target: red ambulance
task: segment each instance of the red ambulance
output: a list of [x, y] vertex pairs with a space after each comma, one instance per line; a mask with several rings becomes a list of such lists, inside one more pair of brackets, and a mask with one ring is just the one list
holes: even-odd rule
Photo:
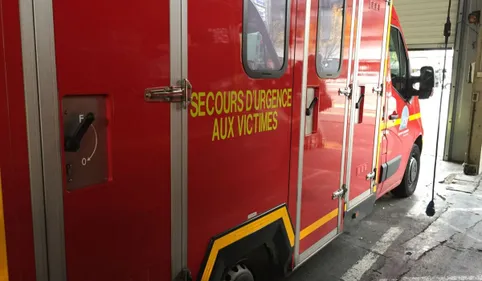
[[423, 67], [419, 77], [411, 77], [408, 55], [400, 23], [390, 0], [220, 0], [120, 1], [0, 0], [0, 177], [2, 201], [0, 217], [0, 279], [14, 281], [101, 281], [195, 280], [204, 281], [273, 280], [294, 270], [343, 232], [344, 226], [368, 213], [376, 199], [390, 191], [403, 198], [413, 194], [418, 180], [423, 131], [418, 100], [432, 94], [434, 76], [432, 67]]

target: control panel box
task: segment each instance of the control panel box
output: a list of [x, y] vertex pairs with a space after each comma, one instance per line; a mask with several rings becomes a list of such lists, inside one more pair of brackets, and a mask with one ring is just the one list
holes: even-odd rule
[[62, 101], [62, 106], [64, 133], [64, 142], [65, 170], [68, 190], [73, 190], [106, 182], [109, 178], [107, 145], [107, 131], [108, 126], [106, 96], [104, 95], [79, 95], [75, 96], [65, 96]]

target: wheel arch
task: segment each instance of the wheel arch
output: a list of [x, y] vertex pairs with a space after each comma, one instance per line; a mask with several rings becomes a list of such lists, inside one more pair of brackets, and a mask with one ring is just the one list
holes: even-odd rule
[[423, 142], [423, 136], [421, 135], [419, 135], [416, 139], [414, 143], [414, 144], [418, 144], [417, 145], [420, 149], [421, 153], [422, 152]]
[[202, 264], [197, 279], [199, 281], [220, 281], [224, 273], [225, 269], [234, 266], [239, 262], [261, 247], [266, 246], [275, 257], [278, 266], [282, 268], [285, 275], [290, 265], [293, 252], [294, 242], [295, 237], [293, 227], [286, 204], [282, 204], [235, 227], [211, 238]]

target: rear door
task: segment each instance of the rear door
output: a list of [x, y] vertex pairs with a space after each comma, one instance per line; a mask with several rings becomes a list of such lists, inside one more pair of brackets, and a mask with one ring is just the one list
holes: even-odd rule
[[[90, 0], [78, 2], [53, 0], [35, 4], [35, 31], [42, 36], [37, 36], [40, 109], [47, 228], [50, 280], [119, 280], [166, 280], [171, 276], [171, 266], [181, 251], [177, 251], [171, 261], [171, 214], [179, 224], [177, 213], [171, 213], [171, 200], [176, 200], [178, 185], [173, 185], [175, 192], [171, 192], [171, 183], [177, 183], [179, 150], [171, 163], [171, 141], [181, 144], [179, 131], [181, 119], [174, 118], [184, 109], [178, 104], [164, 103], [160, 96], [167, 94], [184, 93], [181, 89], [161, 87], [174, 86], [181, 77], [180, 37], [181, 31], [181, 4], [150, 0], [137, 2], [107, 0], [101, 2]], [[176, 39], [174, 52], [170, 46]], [[173, 233], [174, 237], [181, 237], [181, 233]]]

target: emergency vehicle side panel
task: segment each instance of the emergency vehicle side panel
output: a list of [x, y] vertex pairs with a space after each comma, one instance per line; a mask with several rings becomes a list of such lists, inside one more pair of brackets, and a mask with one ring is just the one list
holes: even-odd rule
[[[300, 254], [305, 251], [336, 228], [338, 224], [338, 200], [332, 200], [331, 196], [340, 186], [340, 178], [341, 152], [343, 131], [345, 97], [338, 94], [338, 90], [346, 85], [348, 51], [350, 30], [350, 20], [352, 13], [352, 1], [344, 1], [345, 9], [339, 11], [337, 17], [341, 17], [341, 26], [337, 26], [338, 20], [334, 19], [331, 28], [328, 32], [331, 37], [328, 44], [332, 44], [332, 53], [326, 54], [318, 42], [320, 38], [318, 22], [321, 16], [319, 12], [320, 1], [311, 1], [311, 7], [310, 36], [308, 50], [308, 89], [314, 94], [307, 96], [306, 103], [307, 108], [314, 98], [318, 99], [314, 106], [312, 116], [306, 116], [305, 112], [301, 112], [301, 118], [312, 119], [312, 122], [306, 122], [304, 144], [303, 167], [302, 182], [300, 244]], [[335, 62], [341, 51], [336, 52], [338, 44], [343, 53], [341, 61], [340, 72], [320, 79], [317, 72], [316, 61], [323, 59], [322, 63], [329, 57], [334, 57]], [[292, 157], [297, 157], [299, 151], [292, 149]], [[323, 53], [318, 56], [318, 50]], [[304, 46], [300, 46], [301, 51]]]
[[[413, 145], [417, 139], [423, 135], [423, 129], [421, 117], [420, 105], [418, 97], [414, 96], [409, 102], [409, 114], [408, 127], [411, 138], [406, 139], [408, 143], [404, 143], [405, 152], [407, 156], [409, 155]], [[401, 35], [408, 61], [410, 67], [410, 61], [408, 57], [408, 50], [403, 31], [398, 15], [394, 10], [394, 26], [396, 26]], [[403, 109], [396, 108], [400, 110], [397, 112], [402, 112], [401, 121], [405, 121], [402, 119], [405, 118], [403, 113]], [[411, 72], [409, 67], [409, 74]]]
[[[393, 167], [390, 169], [397, 169], [394, 173], [385, 179], [379, 186], [377, 193], [377, 198], [396, 187], [401, 183], [412, 147], [416, 140], [423, 135], [423, 130], [421, 120], [420, 107], [418, 97], [412, 97], [408, 99], [404, 99], [397, 91], [392, 83], [391, 79], [388, 79], [386, 97], [384, 130], [384, 140], [382, 143], [382, 156], [386, 160], [380, 164]], [[393, 39], [394, 33], [400, 33], [403, 42], [404, 41], [403, 32], [395, 9], [392, 10], [392, 29], [391, 36]], [[408, 59], [408, 51], [404, 43], [404, 49]], [[390, 115], [397, 117], [390, 121]], [[390, 66], [387, 73], [391, 75]]]
[[385, 16], [385, 11], [388, 5], [385, 1], [375, 1], [369, 0], [364, 2], [364, 14], [362, 30], [362, 39], [359, 52], [359, 57], [360, 61], [358, 77], [360, 89], [359, 94], [353, 97], [357, 100], [358, 107], [350, 112], [356, 115], [354, 127], [353, 148], [350, 185], [349, 200], [355, 200], [359, 198], [363, 201], [370, 193], [371, 185], [371, 181], [367, 180], [367, 176], [371, 171], [374, 143], [375, 128], [377, 104], [377, 93], [373, 92], [373, 88], [377, 87], [380, 72], [380, 64], [384, 62], [384, 59], [380, 57], [383, 40], [383, 32]]
[[6, 1], [0, 0], [0, 64], [0, 189], [3, 205], [0, 209], [0, 279], [13, 281], [28, 280], [35, 280], [35, 267], [32, 225], [32, 214], [30, 198], [29, 173], [27, 143], [27, 136], [22, 71], [22, 59], [20, 33], [19, 6], [18, 1]]
[[[346, 85], [350, 28], [352, 12], [352, 1], [345, 1], [346, 10], [343, 43], [343, 65], [339, 74], [331, 77], [320, 78], [316, 72], [315, 60], [317, 36], [317, 21], [313, 18], [310, 37], [310, 55], [308, 75], [308, 88], [314, 88], [318, 99], [314, 117], [317, 121], [312, 133], [305, 137], [301, 223], [301, 252], [303, 252], [337, 227], [338, 201], [331, 198], [332, 193], [340, 187], [340, 170], [343, 129], [343, 122], [345, 97], [338, 94], [338, 90]], [[364, 16], [362, 30], [359, 73], [358, 77], [360, 87], [357, 99], [363, 94], [363, 99], [358, 99], [359, 109], [350, 111], [357, 115], [355, 127], [351, 182], [350, 199], [354, 198], [366, 191], [370, 191], [370, 181], [366, 181], [366, 175], [370, 172], [374, 145], [373, 141], [375, 130], [376, 96], [372, 91], [377, 82], [381, 62], [380, 53], [384, 22], [384, 3], [366, 0], [364, 4]], [[318, 2], [314, 1], [311, 15], [318, 15]]]
[[[383, 148], [385, 152], [386, 158], [385, 162], [381, 162], [380, 174], [382, 183], [380, 186], [380, 192], [384, 193], [396, 187], [401, 182], [405, 169], [404, 163], [406, 164], [409, 151], [404, 155], [406, 139], [409, 135], [405, 133], [400, 134], [401, 113], [406, 105], [410, 105], [398, 94], [396, 89], [394, 88], [390, 79], [387, 83], [386, 100], [386, 123], [384, 133], [386, 141]], [[398, 31], [392, 28], [391, 37], [398, 36], [394, 33]], [[396, 25], [396, 21], [392, 21], [392, 26]], [[389, 74], [391, 75], [390, 69]]]
[[[8, 118], [8, 109], [6, 85], [5, 57], [3, 28], [0, 28], [0, 70], [0, 94], [0, 137], [0, 161], [0, 278], [4, 280], [8, 280], [7, 250], [5, 236], [5, 215], [3, 199], [2, 172], [2, 167], [5, 173], [8, 171], [5, 163], [7, 158], [7, 152], [5, 148], [9, 147], [10, 137]], [[3, 22], [3, 16], [0, 10], [0, 22]]]
[[[379, 66], [379, 78], [378, 82], [382, 84], [381, 92], [378, 92], [379, 96], [378, 101], [380, 108], [378, 108], [379, 114], [379, 125], [375, 132], [377, 135], [376, 142], [374, 145], [375, 150], [372, 157], [376, 157], [372, 167], [375, 174], [370, 176], [375, 176], [371, 181], [372, 185], [372, 191], [368, 190], [366, 191], [356, 199], [351, 201], [347, 212], [343, 215], [347, 218], [351, 218], [344, 221], [345, 225], [346, 226], [357, 220], [362, 219], [372, 211], [376, 200], [376, 192], [378, 189], [378, 183], [379, 163], [385, 163], [385, 156], [382, 149], [383, 143], [386, 143], [386, 140], [381, 132], [385, 124], [384, 121], [385, 96], [384, 85], [387, 80], [387, 69], [388, 65], [387, 54], [387, 50], [391, 19], [392, 3], [383, 3], [379, 10], [384, 11], [386, 22], [384, 22], [384, 32], [386, 37], [382, 38], [383, 50], [382, 57]], [[378, 3], [370, 2], [370, 8], [375, 11], [379, 11], [377, 4]], [[372, 92], [376, 92], [374, 88]]]
[[[377, 190], [377, 197], [381, 197], [385, 193], [394, 188], [400, 183], [403, 176], [404, 170], [401, 164], [403, 158], [401, 153], [404, 149], [403, 143], [398, 135], [398, 125], [401, 119], [397, 117], [394, 119], [393, 115], [398, 115], [396, 102], [406, 104], [396, 93], [391, 81], [391, 73], [390, 46], [389, 44], [388, 57], [389, 62], [387, 72], [388, 79], [387, 77], [386, 85], [384, 111], [382, 127], [382, 139], [380, 152], [381, 158], [378, 169], [378, 179], [380, 183]], [[396, 24], [394, 20], [395, 16], [394, 9], [392, 12], [392, 26]], [[394, 36], [392, 31], [389, 36]], [[390, 31], [394, 30], [390, 26]]]
[[[65, 251], [68, 280], [164, 280], [171, 275], [171, 242], [170, 221], [171, 217], [170, 174], [170, 103], [145, 102], [144, 92], [146, 88], [170, 86], [169, 1], [144, 1], [140, 2], [96, 1], [70, 2], [53, 0], [53, 10], [60, 123], [61, 147], [64, 170], [57, 173], [63, 173], [64, 184], [63, 193], [64, 207]], [[94, 112], [96, 118], [84, 136], [79, 151], [68, 151], [63, 145], [72, 130], [84, 122], [90, 112]], [[86, 179], [91, 182], [102, 169], [107, 169], [101, 177], [90, 183], [78, 182]], [[93, 171], [88, 165], [96, 165]]]
[[304, 36], [305, 24], [306, 0], [296, 0], [296, 6], [292, 23], [294, 33], [294, 42], [289, 46], [294, 52], [293, 92], [294, 92], [292, 108], [291, 135], [289, 152], [290, 156], [289, 173], [289, 189], [288, 208], [294, 227], [297, 222], [297, 205], [298, 201], [297, 194], [298, 172], [299, 160], [298, 154], [300, 147], [300, 123], [302, 114], [305, 114], [301, 110], [302, 77], [303, 55]]
[[[248, 220], [288, 202], [288, 193], [292, 111], [293, 99], [297, 94], [293, 89], [294, 62], [293, 58], [295, 33], [294, 26], [296, 1], [271, 1], [270, 15], [273, 23], [267, 32], [255, 6], [264, 1], [209, 0], [205, 1], [189, 1], [189, 9], [188, 18], [189, 45], [188, 50], [188, 76], [193, 86], [192, 100], [188, 110], [188, 180], [189, 186], [188, 265], [193, 275], [206, 280], [210, 276], [209, 259], [214, 260], [217, 254], [208, 244], [210, 240], [244, 223]], [[268, 45], [273, 43], [278, 55], [283, 52], [282, 47], [284, 40], [290, 47], [286, 50], [283, 71], [276, 73], [266, 70], [270, 74], [254, 78], [249, 76], [249, 69], [259, 67], [270, 67], [268, 58], [272, 53]], [[266, 34], [275, 30], [278, 36], [274, 43]], [[259, 53], [258, 46], [267, 46], [266, 57]], [[251, 234], [242, 227], [240, 239]], [[206, 11], [208, 6], [210, 17], [195, 11]], [[237, 240], [223, 246], [233, 247]], [[204, 270], [206, 259], [208, 267]]]
[[[283, 67], [267, 75], [251, 70], [258, 63], [269, 65], [257, 48], [267, 41], [258, 19], [246, 18], [247, 6], [262, 0], [208, 0], [189, 2], [188, 23], [188, 76], [193, 86], [192, 101], [187, 109], [189, 118], [188, 147], [188, 267], [196, 280], [208, 280], [224, 266], [228, 266], [259, 242], [271, 242], [284, 251], [280, 254], [288, 262], [294, 242], [293, 226], [296, 222], [296, 202], [302, 199], [301, 226], [301, 253], [338, 227], [338, 200], [331, 200], [332, 193], [340, 187], [341, 146], [343, 133], [344, 99], [337, 91], [346, 85], [349, 34], [352, 1], [346, 0], [341, 71], [330, 77], [319, 78], [316, 69], [318, 1], [312, 1], [309, 49], [308, 87], [318, 100], [313, 109], [312, 133], [305, 135], [303, 164], [298, 162], [300, 119], [307, 116], [301, 108], [305, 0], [271, 1], [277, 12], [285, 5], [285, 58]], [[61, 123], [69, 113], [64, 106], [69, 98], [87, 99], [94, 95], [102, 101], [95, 109], [104, 112], [105, 146], [98, 152], [106, 157], [107, 176], [104, 182], [67, 191], [69, 176], [66, 153], [62, 153], [65, 169], [61, 171], [64, 181], [65, 246], [68, 280], [162, 280], [171, 274], [171, 256], [170, 131], [169, 104], [144, 102], [144, 88], [170, 85], [169, 28], [169, 2], [144, 1], [142, 5], [114, 2], [107, 4], [53, 1], [59, 102]], [[35, 275], [27, 145], [18, 2], [0, 0], [0, 40], [0, 137], [0, 156], [0, 186], [6, 230], [9, 280], [35, 280]], [[365, 8], [360, 57], [359, 85], [365, 89], [355, 127], [350, 200], [371, 188], [365, 178], [371, 167], [376, 97], [371, 90], [377, 83], [383, 30], [383, 0], [363, 0]], [[382, 139], [381, 163], [387, 163], [394, 154], [402, 155], [397, 173], [378, 188], [378, 197], [401, 181], [411, 147], [422, 131], [418, 98], [414, 97], [408, 104], [396, 94], [389, 81], [385, 112], [395, 111], [401, 114], [399, 119], [382, 123], [387, 133]], [[0, 278], [6, 271], [2, 244], [2, 228], [0, 224]], [[302, 198], [296, 198], [298, 176], [303, 177]], [[212, 16], [200, 16], [207, 6]], [[398, 18], [394, 12], [392, 24], [399, 27]], [[303, 165], [303, 175], [298, 175], [298, 165]], [[401, 115], [406, 105], [409, 115]], [[407, 129], [399, 128], [407, 120]], [[248, 21], [251, 32], [245, 32]]]

